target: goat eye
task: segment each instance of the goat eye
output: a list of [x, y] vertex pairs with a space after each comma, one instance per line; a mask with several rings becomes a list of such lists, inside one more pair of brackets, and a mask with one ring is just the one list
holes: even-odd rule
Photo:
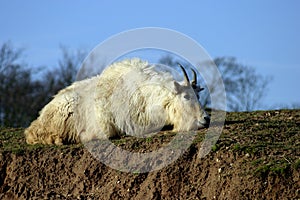
[[188, 100], [190, 99], [190, 96], [186, 94], [185, 96], [184, 94], [184, 98]]

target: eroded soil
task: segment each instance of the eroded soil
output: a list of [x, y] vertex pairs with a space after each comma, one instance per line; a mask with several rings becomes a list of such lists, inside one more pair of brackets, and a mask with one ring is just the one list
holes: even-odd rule
[[[113, 169], [100, 162], [92, 156], [89, 150], [82, 144], [61, 146], [27, 145], [24, 140], [23, 129], [0, 128], [0, 199], [300, 199], [300, 110], [283, 110], [281, 111], [265, 111], [245, 113], [228, 113], [222, 133], [217, 143], [211, 147], [209, 154], [204, 157], [198, 157], [202, 142], [207, 129], [198, 131], [191, 145], [176, 161], [161, 169], [146, 173], [139, 173], [139, 171], [125, 172]], [[157, 150], [170, 142], [177, 134], [165, 132], [149, 138], [138, 139], [131, 137], [125, 137], [112, 142], [121, 148], [133, 152], [145, 153]], [[99, 145], [100, 150], [106, 147]]]

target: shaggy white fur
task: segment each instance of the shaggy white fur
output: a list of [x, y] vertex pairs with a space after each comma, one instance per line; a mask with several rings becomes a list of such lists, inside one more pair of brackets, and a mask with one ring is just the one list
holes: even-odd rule
[[169, 72], [160, 71], [146, 62], [138, 59], [132, 59], [115, 63], [108, 67], [99, 75], [89, 79], [76, 82], [70, 86], [62, 90], [41, 110], [40, 115], [25, 131], [26, 139], [27, 143], [32, 144], [38, 143], [51, 144], [56, 144], [77, 143], [91, 140], [95, 138], [106, 138], [114, 137], [124, 134], [140, 136], [159, 130], [166, 125], [173, 125], [175, 131], [184, 131], [195, 130], [204, 126], [207, 122], [204, 118], [208, 116], [202, 109], [194, 92], [190, 84], [177, 82]]

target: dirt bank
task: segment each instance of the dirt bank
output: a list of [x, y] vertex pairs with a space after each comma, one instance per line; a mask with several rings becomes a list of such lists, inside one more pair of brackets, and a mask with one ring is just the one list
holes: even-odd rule
[[[125, 173], [106, 166], [93, 157], [83, 145], [51, 146], [36, 145], [32, 146], [25, 144], [22, 129], [0, 128], [0, 199], [149, 199], [300, 199], [300, 110], [286, 110], [284, 111], [266, 111], [246, 113], [231, 113], [227, 114], [225, 125], [221, 136], [208, 155], [199, 159], [198, 154], [205, 130], [198, 131], [196, 138], [188, 150], [176, 161], [160, 170], [147, 173]], [[150, 151], [157, 149], [172, 138], [175, 134], [159, 134], [151, 138], [141, 139], [126, 137], [113, 142], [124, 149], [140, 152]]]

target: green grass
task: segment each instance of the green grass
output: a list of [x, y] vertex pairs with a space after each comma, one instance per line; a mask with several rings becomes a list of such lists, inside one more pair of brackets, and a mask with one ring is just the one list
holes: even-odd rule
[[219, 150], [219, 145], [216, 144], [212, 146], [212, 151], [215, 152]]
[[258, 162], [255, 164], [257, 168], [256, 169], [254, 172], [254, 175], [259, 177], [264, 178], [268, 175], [275, 175], [286, 176], [290, 171], [291, 167], [291, 163], [287, 162], [287, 161], [283, 159], [281, 160], [271, 161], [265, 164], [260, 162]]
[[300, 170], [300, 159], [298, 159], [294, 164], [294, 168], [297, 170]]
[[50, 149], [48, 148], [56, 149], [60, 149], [64, 150], [75, 148], [82, 146], [82, 144], [68, 145], [56, 146], [58, 145], [48, 145], [40, 144], [30, 145], [25, 142], [24, 132], [24, 128], [7, 128], [1, 127], [0, 130], [0, 152], [10, 152], [17, 155], [21, 155], [29, 151], [34, 151], [42, 149]]
[[[245, 173], [251, 174], [260, 177], [265, 177], [269, 175], [276, 175], [285, 176], [290, 174], [291, 170], [300, 170], [300, 110], [292, 110], [290, 111], [268, 111], [227, 113], [225, 125], [222, 133], [216, 144], [211, 146], [211, 155], [222, 154], [232, 154], [235, 159], [242, 159], [240, 168], [245, 169]], [[72, 149], [77, 148], [83, 148], [83, 144], [77, 145], [65, 145], [61, 146], [49, 145], [27, 145], [25, 141], [23, 128], [2, 128], [0, 130], [0, 152], [10, 152], [14, 154], [21, 155], [31, 151], [54, 149], [59, 149], [64, 152], [68, 152]], [[163, 132], [147, 138], [122, 137], [118, 139], [111, 140], [114, 144], [128, 150], [139, 152], [150, 152], [158, 149], [166, 145], [175, 138], [176, 133], [170, 132]], [[198, 130], [192, 143], [192, 148], [198, 151], [205, 136], [207, 129]], [[174, 148], [181, 148], [182, 142], [180, 138], [173, 141]], [[101, 145], [101, 143], [96, 144]]]

